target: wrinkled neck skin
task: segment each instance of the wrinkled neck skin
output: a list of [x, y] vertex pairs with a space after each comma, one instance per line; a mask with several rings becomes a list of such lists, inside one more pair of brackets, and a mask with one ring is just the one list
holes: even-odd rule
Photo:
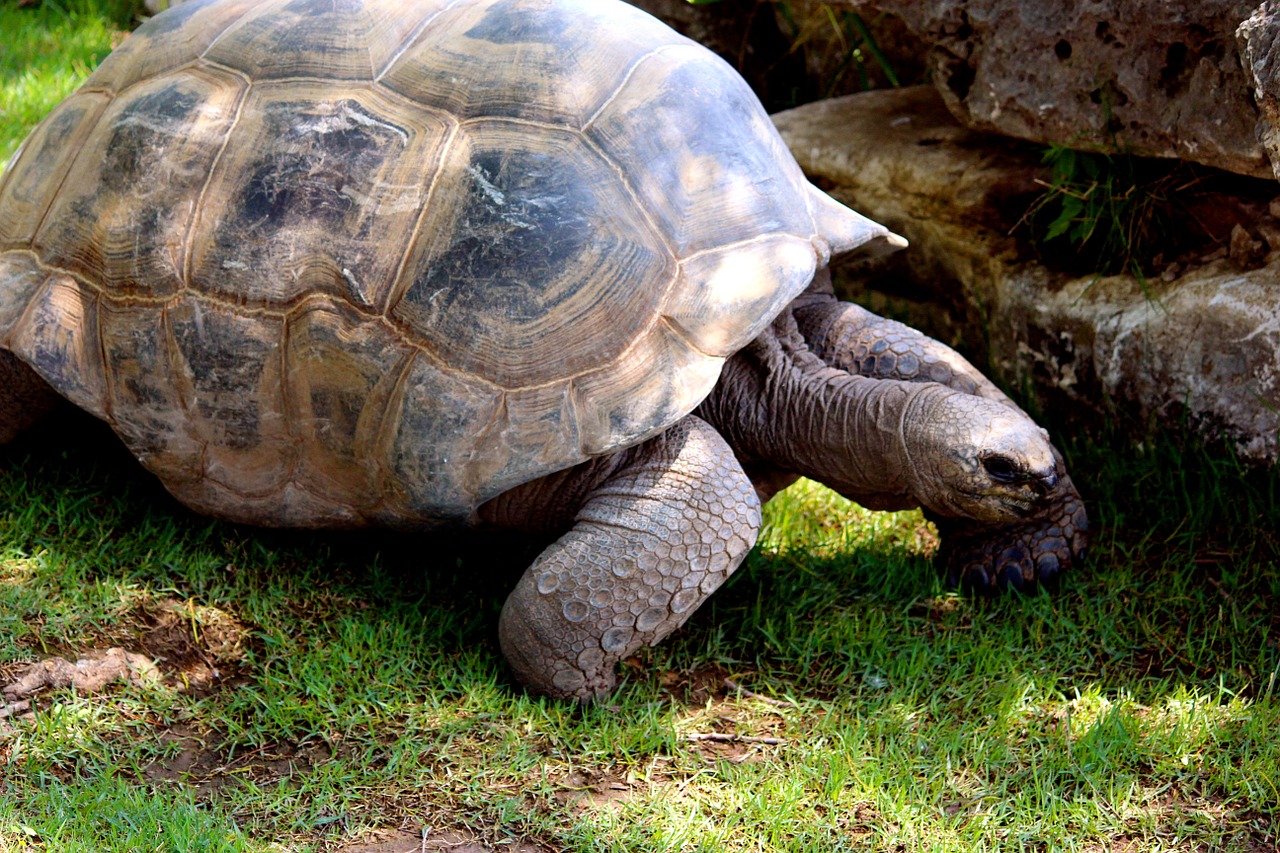
[[788, 308], [760, 337], [726, 362], [718, 385], [696, 412], [720, 431], [738, 456], [763, 501], [802, 476], [817, 480], [868, 508], [880, 510], [908, 509], [922, 505], [912, 485], [920, 479], [905, 442], [904, 423], [932, 391], [925, 385], [870, 379], [828, 366], [809, 350]]

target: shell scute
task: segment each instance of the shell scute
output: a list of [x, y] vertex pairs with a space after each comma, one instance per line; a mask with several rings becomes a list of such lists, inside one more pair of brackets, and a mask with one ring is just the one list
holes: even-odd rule
[[62, 102], [41, 123], [24, 142], [0, 184], [0, 208], [6, 212], [0, 219], [0, 248], [21, 246], [29, 243], [38, 229], [50, 204], [75, 160], [75, 154], [81, 151], [101, 112], [111, 98], [103, 93], [87, 93], [81, 92]]
[[203, 473], [203, 442], [193, 433], [192, 424], [186, 413], [182, 392], [187, 389], [186, 377], [174, 370], [178, 359], [166, 326], [166, 313], [152, 305], [103, 299], [100, 312], [100, 332], [108, 377], [109, 407], [113, 426], [144, 466], [171, 487], [199, 481]]
[[468, 519], [477, 502], [461, 475], [476, 455], [476, 434], [492, 421], [502, 403], [501, 391], [446, 368], [419, 353], [404, 374], [388, 417], [385, 457], [393, 477], [391, 503], [401, 518], [421, 518], [462, 521]]
[[453, 128], [448, 117], [419, 109], [407, 111], [400, 102], [366, 90], [314, 83], [257, 87], [248, 96], [235, 137], [212, 176], [192, 242], [191, 286], [205, 292], [258, 302], [285, 303], [312, 293], [327, 293], [369, 310], [386, 300], [424, 204], [442, 149]]
[[297, 449], [289, 434], [284, 398], [283, 365], [281, 350], [283, 319], [266, 315], [241, 314], [199, 298], [184, 300], [166, 310], [176, 358], [175, 382], [182, 391], [182, 405], [189, 419], [192, 434], [205, 447], [203, 477], [244, 496], [263, 495], [277, 491], [292, 477]]
[[688, 42], [650, 16], [624, 3], [601, 3], [596, 0], [563, 0], [551, 4], [541, 0], [482, 0], [453, 6], [434, 19], [380, 77], [380, 83], [416, 101], [448, 110], [460, 118], [518, 118], [580, 129], [621, 84], [633, 62], [662, 44]]
[[22, 317], [34, 295], [47, 279], [49, 272], [31, 253], [15, 251], [0, 253], [0, 346], [8, 346], [8, 340], [14, 327]]
[[85, 89], [101, 89], [115, 93], [123, 92], [140, 81], [159, 77], [194, 63], [203, 51], [232, 24], [248, 12], [262, 5], [260, 0], [186, 0], [147, 20], [141, 25], [94, 70], [85, 83]]
[[39, 287], [13, 332], [9, 348], [70, 401], [100, 418], [106, 415], [102, 354], [98, 333], [98, 297], [95, 292], [81, 287], [73, 278], [62, 273], [52, 273]]
[[476, 449], [462, 477], [465, 490], [478, 502], [482, 502], [549, 470], [557, 470], [588, 458], [582, 449], [570, 383], [566, 382], [505, 393], [499, 411], [476, 438]]
[[665, 324], [659, 322], [619, 359], [593, 372], [574, 378], [572, 384], [582, 448], [587, 455], [598, 455], [636, 443], [661, 431], [689, 412], [709, 394], [719, 376], [724, 359], [709, 357], [698, 351]]
[[420, 0], [411, 4], [390, 0], [269, 0], [233, 24], [203, 52], [203, 59], [240, 71], [257, 82], [276, 79], [301, 78], [371, 82], [384, 64], [388, 62], [423, 23], [446, 5], [445, 0]]
[[382, 464], [378, 444], [395, 382], [413, 353], [382, 324], [371, 323], [344, 304], [318, 301], [303, 306], [288, 319], [285, 359], [289, 418], [300, 453], [296, 480], [311, 492], [360, 510], [375, 506], [381, 499]]
[[404, 273], [405, 291], [390, 313], [422, 339], [448, 364], [510, 389], [552, 382], [615, 359], [656, 317], [657, 306], [675, 271], [674, 260], [614, 168], [574, 133], [497, 120], [465, 123], [442, 169], [432, 204], [432, 216]]
[[642, 203], [669, 236], [679, 257], [764, 234], [783, 233], [809, 238], [814, 229], [805, 198], [809, 185], [757, 99], [733, 69], [703, 48], [691, 45], [668, 48], [648, 55], [635, 69], [624, 86], [593, 121], [587, 132], [626, 173], [636, 177], [635, 186]]
[[239, 80], [215, 73], [181, 72], [142, 83], [110, 104], [85, 144], [87, 150], [101, 155], [78, 157], [33, 244], [46, 262], [75, 273], [118, 294], [170, 296], [182, 287], [187, 232], [204, 184], [231, 127], [243, 86]]
[[699, 254], [680, 263], [680, 278], [662, 307], [663, 315], [701, 352], [723, 358], [731, 355], [757, 336], [785, 306], [795, 293], [807, 286], [815, 273], [816, 259], [810, 241], [787, 235], [772, 236]]

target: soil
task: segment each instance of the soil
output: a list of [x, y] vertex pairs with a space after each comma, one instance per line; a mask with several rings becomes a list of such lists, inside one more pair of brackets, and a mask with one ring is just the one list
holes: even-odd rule
[[488, 846], [475, 838], [456, 831], [436, 833], [420, 830], [397, 829], [380, 832], [376, 838], [365, 841], [343, 844], [333, 849], [334, 853], [422, 853], [447, 850], [451, 853], [549, 853], [546, 848], [520, 842], [503, 843], [499, 846]]

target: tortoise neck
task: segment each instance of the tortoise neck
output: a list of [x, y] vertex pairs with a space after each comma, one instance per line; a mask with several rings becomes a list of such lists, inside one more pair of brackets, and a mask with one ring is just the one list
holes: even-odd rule
[[896, 509], [918, 505], [909, 495], [909, 460], [902, 426], [911, 402], [910, 387], [903, 383], [868, 379], [828, 366], [809, 351], [788, 312], [760, 337], [726, 362], [720, 382], [696, 413], [719, 429], [752, 477], [763, 498], [769, 496], [798, 476], [812, 478], [873, 509]]

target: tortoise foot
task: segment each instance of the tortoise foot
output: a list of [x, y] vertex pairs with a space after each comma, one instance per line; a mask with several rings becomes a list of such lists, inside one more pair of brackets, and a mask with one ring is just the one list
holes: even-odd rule
[[1027, 520], [1006, 526], [995, 527], [970, 520], [935, 519], [943, 540], [936, 561], [948, 584], [969, 592], [987, 594], [1010, 588], [1029, 593], [1039, 586], [1053, 587], [1065, 571], [1082, 563], [1086, 556], [1088, 541], [1088, 520], [1081, 498], [1072, 488], [1066, 498]]

